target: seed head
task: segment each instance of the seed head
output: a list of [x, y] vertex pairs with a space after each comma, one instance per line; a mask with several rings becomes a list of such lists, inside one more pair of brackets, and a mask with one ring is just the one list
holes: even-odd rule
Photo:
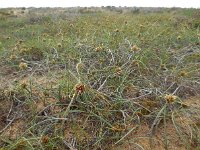
[[118, 75], [121, 75], [123, 70], [122, 69], [121, 67], [117, 67], [115, 71]]
[[22, 44], [23, 40], [21, 39], [17, 42], [20, 44]]
[[22, 70], [24, 70], [28, 67], [27, 63], [20, 62], [22, 63], [19, 64], [19, 68]]
[[15, 55], [11, 55], [10, 58], [12, 60], [16, 59], [18, 57]]
[[22, 84], [20, 85], [22, 89], [26, 89], [27, 87], [27, 83], [26, 82], [22, 82], [24, 83], [20, 83]]
[[133, 60], [131, 64], [133, 65], [137, 65], [139, 63], [138, 60]]
[[61, 45], [63, 44], [59, 43], [56, 45], [60, 48], [63, 46]]
[[47, 33], [43, 33], [43, 36], [46, 37], [49, 35]]
[[115, 29], [115, 32], [119, 32], [119, 29]]
[[41, 141], [43, 144], [47, 144], [49, 141], [49, 137], [47, 136], [43, 136], [41, 137]]
[[82, 62], [78, 62], [80, 63], [77, 63], [76, 67], [77, 71], [79, 71], [84, 68], [84, 64]]
[[165, 99], [167, 103], [171, 103], [175, 102], [175, 101], [177, 98], [177, 96], [170, 94], [168, 94], [164, 96], [164, 100]]
[[179, 75], [179, 76], [184, 77], [188, 75], [189, 74], [185, 71], [181, 71]]
[[101, 64], [105, 61], [104, 59], [100, 58], [98, 62]]
[[23, 48], [22, 49], [21, 48], [19, 52], [21, 53], [25, 53], [29, 51], [27, 50], [29, 49]]
[[135, 52], [140, 50], [140, 49], [137, 45], [133, 45], [131, 48], [131, 50]]
[[102, 50], [103, 48], [100, 46], [99, 46], [95, 48], [95, 51], [98, 52]]
[[161, 70], [167, 70], [167, 68], [165, 64], [161, 64], [160, 66]]
[[70, 26], [71, 27], [75, 26], [71, 23]]
[[81, 83], [75, 85], [75, 89], [78, 94], [82, 94], [85, 90], [85, 85]]
[[182, 37], [179, 35], [177, 38], [177, 40], [180, 40]]

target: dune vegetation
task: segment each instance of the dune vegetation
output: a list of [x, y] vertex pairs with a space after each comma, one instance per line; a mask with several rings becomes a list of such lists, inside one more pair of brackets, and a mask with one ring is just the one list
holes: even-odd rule
[[115, 9], [111, 7], [94, 9], [90, 8], [68, 9], [60, 8], [54, 9], [46, 8], [38, 8], [0, 9], [0, 150], [60, 150], [64, 149], [77, 150], [130, 150], [151, 150], [155, 149], [178, 150], [200, 150], [200, 24], [200, 9], [165, 9], [157, 11], [140, 11], [140, 9]]

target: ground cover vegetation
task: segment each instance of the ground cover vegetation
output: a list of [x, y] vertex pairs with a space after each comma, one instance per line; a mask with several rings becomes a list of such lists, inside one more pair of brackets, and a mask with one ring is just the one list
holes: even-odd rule
[[148, 149], [191, 150], [200, 148], [200, 100], [199, 96], [200, 88], [200, 9], [157, 9], [160, 11], [147, 11], [140, 9], [106, 7], [104, 8], [88, 8], [66, 9], [61, 8], [53, 9], [48, 8], [44, 9], [40, 8], [0, 9], [0, 150], [7, 150], [38, 149], [45, 150], [68, 149], [72, 150], [129, 149], [144, 150]]

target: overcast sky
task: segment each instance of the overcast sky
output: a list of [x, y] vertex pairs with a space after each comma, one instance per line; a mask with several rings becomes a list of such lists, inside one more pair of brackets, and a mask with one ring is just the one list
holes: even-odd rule
[[1, 8], [12, 7], [68, 7], [83, 6], [81, 7], [90, 6], [129, 6], [148, 7], [177, 7], [192, 8], [190, 7], [196, 8], [200, 8], [200, 0], [0, 0], [0, 6]]

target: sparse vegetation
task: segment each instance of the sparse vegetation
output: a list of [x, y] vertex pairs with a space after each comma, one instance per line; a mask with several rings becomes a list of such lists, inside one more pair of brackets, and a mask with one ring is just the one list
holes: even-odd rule
[[107, 150], [114, 149], [196, 149], [200, 149], [200, 100], [199, 96], [200, 88], [200, 40], [199, 9], [161, 9], [155, 11], [136, 8], [124, 8], [104, 7], [106, 8], [46, 9], [23, 8], [19, 9], [0, 9], [0, 16], [0, 146], [0, 150], [39, 149], [43, 150], [66, 149], [74, 150], [97, 149], [103, 149]]

